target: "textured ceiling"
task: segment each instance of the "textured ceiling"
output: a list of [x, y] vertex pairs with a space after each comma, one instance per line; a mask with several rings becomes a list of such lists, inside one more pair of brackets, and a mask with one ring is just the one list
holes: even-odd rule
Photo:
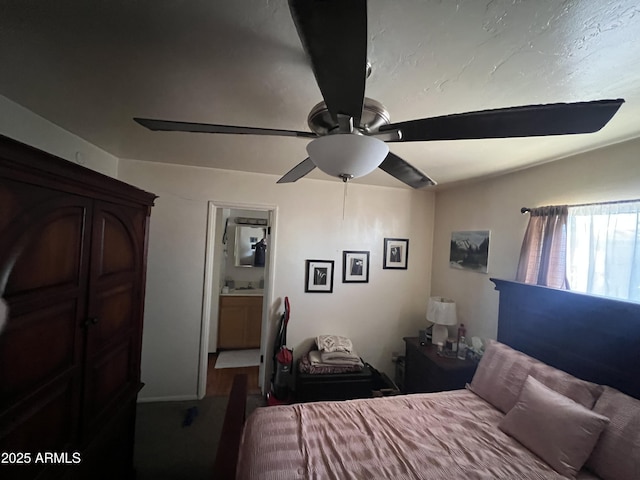
[[[175, 120], [285, 129], [307, 130], [307, 113], [322, 98], [301, 46], [285, 0], [248, 0], [233, 2], [218, 0], [68, 0], [64, 1], [0, 0], [0, 94], [119, 157], [268, 173], [280, 176], [306, 157], [306, 140], [294, 138], [150, 132], [132, 121], [134, 116]], [[384, 103], [394, 122], [461, 112], [518, 105], [623, 98], [627, 101], [605, 129], [595, 134], [558, 137], [428, 142], [390, 145], [393, 151], [443, 185], [517, 169], [640, 136], [640, 7], [635, 0], [622, 1], [498, 0], [422, 0], [369, 1], [369, 60], [374, 70], [367, 82], [367, 96]], [[404, 185], [379, 170], [356, 182], [397, 186]], [[309, 177], [331, 179], [317, 169]]]

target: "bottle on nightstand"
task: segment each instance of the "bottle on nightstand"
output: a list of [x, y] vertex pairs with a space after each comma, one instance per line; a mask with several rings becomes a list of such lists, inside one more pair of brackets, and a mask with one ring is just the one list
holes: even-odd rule
[[463, 323], [461, 323], [457, 331], [457, 339], [456, 343], [459, 344], [460, 342], [460, 338], [462, 337], [466, 337], [466, 329]]
[[457, 356], [457, 358], [461, 360], [465, 360], [466, 358], [466, 349], [467, 351], [466, 339], [464, 336], [460, 336], [458, 347]]

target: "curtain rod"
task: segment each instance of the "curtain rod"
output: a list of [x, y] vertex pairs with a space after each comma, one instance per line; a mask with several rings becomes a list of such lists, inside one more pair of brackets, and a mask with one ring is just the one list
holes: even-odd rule
[[[617, 201], [599, 202], [587, 203], [567, 205], [570, 207], [577, 207], [595, 205], [604, 205], [617, 204], [632, 203], [639, 202], [640, 199], [633, 200], [621, 200]], [[522, 207], [520, 210], [521, 214], [529, 213], [532, 209], [528, 207]]]

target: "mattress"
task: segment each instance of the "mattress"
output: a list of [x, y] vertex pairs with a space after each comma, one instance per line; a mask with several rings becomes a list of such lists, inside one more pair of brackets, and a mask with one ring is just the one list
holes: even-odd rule
[[[518, 442], [500, 431], [497, 426], [503, 414], [469, 390], [458, 391], [333, 402], [323, 402], [259, 408], [247, 419], [240, 448], [237, 478], [285, 480], [300, 479], [457, 479], [565, 479]], [[596, 478], [582, 471], [578, 478]]]

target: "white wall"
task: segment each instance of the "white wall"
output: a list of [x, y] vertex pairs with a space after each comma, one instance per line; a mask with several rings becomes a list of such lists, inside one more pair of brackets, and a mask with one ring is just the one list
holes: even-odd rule
[[[325, 333], [349, 336], [364, 359], [381, 370], [392, 373], [391, 351], [404, 351], [402, 336], [415, 336], [425, 323], [424, 316], [430, 290], [434, 192], [349, 184], [346, 213], [343, 221], [343, 185], [339, 182], [304, 179], [294, 184], [278, 185], [274, 176], [189, 167], [120, 159], [118, 176], [122, 180], [159, 195], [151, 216], [142, 365], [142, 379], [146, 384], [140, 398], [188, 398], [196, 395], [203, 287], [207, 204], [208, 200], [255, 205], [277, 205], [279, 218], [275, 227], [273, 301], [271, 305], [273, 329], [282, 310], [282, 298], [289, 296], [292, 308], [287, 343], [295, 349], [308, 338]], [[304, 293], [305, 259], [335, 260], [333, 294]], [[343, 250], [367, 250], [371, 252], [370, 279], [368, 284], [345, 284], [341, 283]], [[383, 237], [409, 238], [409, 270], [382, 270]]]
[[14, 102], [0, 95], [0, 134], [86, 167], [112, 177], [117, 177], [118, 158], [75, 135], [67, 131]]
[[[494, 277], [514, 280], [521, 244], [529, 217], [520, 213], [520, 208], [557, 204], [574, 204], [640, 198], [640, 165], [638, 159], [640, 140], [634, 140], [481, 182], [438, 192], [436, 198], [436, 213], [434, 234], [432, 294], [450, 297], [456, 301], [460, 320], [468, 326], [468, 334], [488, 338], [497, 338], [498, 294], [488, 277]], [[448, 266], [451, 231], [480, 230], [491, 229], [488, 275], [452, 269]]]

